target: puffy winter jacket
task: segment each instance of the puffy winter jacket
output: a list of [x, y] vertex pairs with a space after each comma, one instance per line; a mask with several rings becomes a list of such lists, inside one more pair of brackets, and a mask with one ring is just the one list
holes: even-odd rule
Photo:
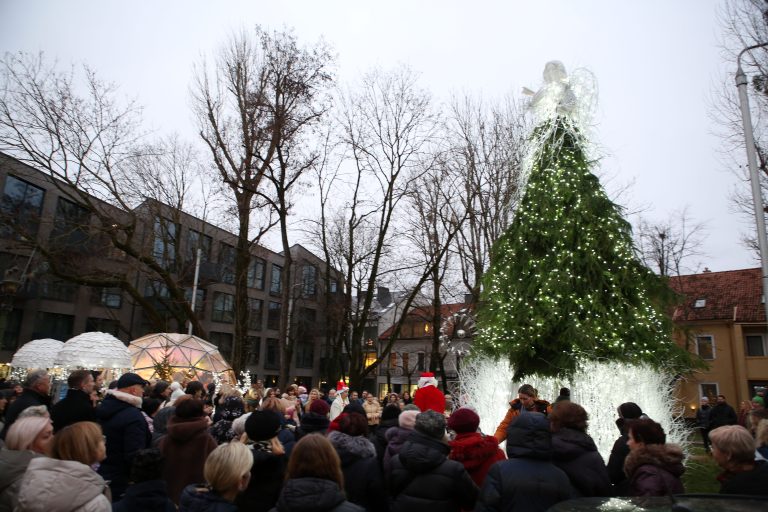
[[331, 431], [327, 436], [339, 456], [344, 477], [344, 486], [348, 501], [361, 506], [369, 511], [388, 511], [387, 493], [383, 483], [383, 478], [376, 454], [375, 447], [367, 438], [360, 436], [351, 436], [338, 431]]
[[612, 487], [606, 466], [592, 438], [584, 432], [569, 428], [564, 428], [552, 434], [552, 451], [554, 464], [566, 473], [575, 491], [576, 495], [586, 497], [597, 497], [610, 496], [612, 492]]
[[343, 492], [335, 482], [323, 479], [307, 477], [286, 480], [276, 506], [269, 512], [364, 512], [363, 508], [346, 500]]
[[443, 442], [414, 431], [402, 447], [399, 454], [392, 458], [389, 488], [392, 501], [390, 509], [394, 512], [422, 512], [427, 510], [431, 512], [469, 510], [473, 509], [479, 490], [464, 468], [462, 464], [447, 458], [450, 448]]
[[27, 450], [16, 450], [0, 449], [0, 512], [11, 512], [14, 508], [23, 477], [31, 460], [36, 457], [41, 457], [43, 456]]
[[123, 498], [120, 501], [113, 504], [113, 512], [175, 512], [176, 507], [168, 496], [166, 482], [162, 480], [151, 480], [133, 484], [128, 487]]
[[397, 426], [388, 429], [385, 435], [387, 441], [387, 445], [383, 456], [382, 463], [383, 470], [385, 474], [389, 474], [391, 470], [391, 459], [400, 452], [403, 446], [410, 436], [413, 430], [404, 428]]
[[103, 478], [87, 466], [79, 462], [53, 459], [45, 457], [31, 459], [19, 490], [17, 508], [26, 512], [111, 512], [112, 506], [106, 495], [107, 485]]
[[625, 472], [629, 479], [630, 496], [662, 496], [683, 493], [684, 489], [680, 478], [685, 470], [683, 463], [683, 452], [679, 446], [672, 444], [649, 444], [630, 452], [625, 461]]
[[459, 433], [450, 443], [450, 450], [449, 458], [458, 461], [463, 465], [475, 483], [481, 487], [491, 466], [495, 463], [506, 459], [504, 452], [499, 448], [495, 437], [491, 436], [485, 436], [476, 432], [470, 433]]

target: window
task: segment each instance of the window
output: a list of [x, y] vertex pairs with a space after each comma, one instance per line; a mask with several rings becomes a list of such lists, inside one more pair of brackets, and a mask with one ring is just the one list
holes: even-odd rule
[[247, 356], [246, 360], [248, 365], [258, 365], [260, 359], [261, 341], [261, 337], [247, 336]]
[[316, 331], [317, 327], [316, 323], [317, 313], [315, 309], [301, 307], [298, 314], [299, 328], [302, 332], [308, 333], [314, 331]]
[[50, 277], [45, 277], [38, 280], [37, 285], [38, 292], [40, 297], [45, 299], [66, 302], [74, 302], [77, 295], [78, 285], [60, 280]]
[[700, 397], [707, 397], [713, 405], [716, 398], [719, 394], [719, 388], [718, 383], [700, 383]]
[[265, 268], [265, 261], [255, 257], [250, 260], [248, 271], [248, 286], [254, 288], [261, 290], [264, 290]]
[[149, 281], [146, 283], [144, 295], [146, 297], [153, 297], [170, 298], [170, 293], [165, 283], [158, 281]]
[[235, 268], [236, 252], [235, 247], [225, 243], [221, 243], [219, 257], [219, 262], [221, 270], [221, 282], [227, 284], [234, 284], [235, 280]]
[[17, 349], [23, 314], [23, 310], [19, 309], [13, 309], [12, 311], [4, 313], [5, 317], [5, 327], [0, 338], [0, 350], [7, 350], [13, 352]]
[[329, 282], [329, 293], [330, 293], [334, 294], [338, 292], [338, 281], [335, 279], [330, 279]]
[[696, 336], [696, 343], [697, 353], [703, 360], [715, 360], [715, 353], [714, 340], [713, 336], [709, 335], [704, 335], [702, 336]]
[[91, 303], [101, 305], [113, 309], [119, 309], [122, 305], [122, 290], [119, 288], [93, 287], [91, 294]]
[[59, 340], [66, 340], [72, 337], [73, 333], [74, 316], [69, 315], [45, 312], [38, 312], [35, 319], [35, 327], [32, 335], [32, 339], [51, 338]]
[[209, 341], [216, 346], [221, 354], [227, 359], [231, 358], [232, 354], [232, 348], [233, 336], [231, 333], [217, 332], [209, 332]]
[[302, 269], [302, 297], [313, 297], [316, 295], [317, 285], [317, 268], [312, 265], [305, 265]]
[[420, 352], [416, 355], [418, 356], [417, 365], [417, 371], [421, 372], [425, 371], [425, 354], [424, 352]]
[[272, 268], [270, 286], [270, 294], [279, 295], [282, 290], [282, 267], [274, 264], [273, 263]]
[[6, 178], [3, 195], [0, 204], [0, 236], [18, 239], [23, 236], [29, 239], [34, 239], [38, 231], [45, 193], [43, 189], [9, 174]]
[[226, 293], [214, 292], [213, 297], [213, 305], [212, 320], [218, 322], [232, 323], [234, 319], [234, 296]]
[[254, 330], [261, 330], [263, 327], [263, 300], [259, 299], [249, 299], [249, 317], [248, 319], [249, 329]]
[[706, 299], [702, 298], [700, 298], [695, 301], [694, 308], [704, 308], [706, 305]]
[[393, 352], [390, 353], [389, 362], [389, 366], [392, 370], [393, 369], [397, 367], [397, 353]]
[[754, 357], [765, 356], [768, 354], [768, 350], [766, 350], [766, 346], [764, 336], [757, 334], [754, 334], [745, 336], [746, 350], [746, 355]]
[[405, 352], [401, 354], [402, 361], [402, 365], [404, 373], [407, 374], [409, 373], [409, 353]]
[[296, 344], [296, 349], [295, 364], [297, 368], [312, 368], [314, 360], [314, 344], [309, 342], [300, 342]]
[[68, 250], [87, 250], [87, 245], [90, 217], [89, 211], [85, 208], [60, 196], [57, 203], [56, 212], [50, 237], [52, 247]]
[[281, 307], [281, 303], [274, 302], [270, 301], [268, 305], [268, 310], [267, 329], [279, 330], [280, 326]]
[[[206, 297], [206, 290], [198, 288], [196, 291], [195, 306], [195, 311], [199, 312], [203, 311]], [[192, 300], [192, 288], [185, 288], [184, 291], [185, 299], [191, 306]]]
[[166, 269], [171, 269], [176, 266], [177, 246], [177, 225], [169, 220], [159, 217], [155, 219], [154, 234], [153, 257], [158, 262]]
[[111, 334], [116, 337], [119, 335], [119, 321], [112, 319], [95, 318], [91, 317], [92, 318], [87, 318], [85, 332], [103, 332]]
[[186, 249], [186, 262], [196, 262], [197, 254], [197, 250], [200, 249], [201, 253], [201, 262], [210, 260], [211, 249], [212, 245], [212, 238], [197, 231], [190, 229]]
[[271, 338], [266, 339], [266, 351], [264, 367], [266, 369], [275, 369], [279, 368], [280, 364], [280, 356], [279, 343], [277, 339]]

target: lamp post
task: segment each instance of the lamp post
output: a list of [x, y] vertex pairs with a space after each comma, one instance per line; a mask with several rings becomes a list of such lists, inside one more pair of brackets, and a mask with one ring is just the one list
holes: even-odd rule
[[747, 92], [747, 78], [741, 66], [741, 57], [747, 52], [759, 48], [768, 46], [768, 42], [745, 47], [739, 54], [737, 60], [737, 71], [735, 79], [738, 90], [746, 147], [748, 165], [756, 220], [758, 241], [761, 259], [763, 300], [767, 323], [768, 319], [768, 242], [766, 235], [765, 216], [764, 207], [757, 165], [756, 150], [754, 138], [754, 134], [749, 106], [749, 100]]

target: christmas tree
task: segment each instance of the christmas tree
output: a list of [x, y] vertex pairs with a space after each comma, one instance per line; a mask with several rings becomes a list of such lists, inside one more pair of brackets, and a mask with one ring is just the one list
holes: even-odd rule
[[516, 381], [531, 374], [560, 377], [571, 375], [582, 361], [599, 360], [658, 364], [682, 361], [686, 354], [671, 341], [672, 328], [661, 299], [666, 289], [665, 284], [636, 258], [629, 224], [622, 216], [622, 210], [608, 198], [597, 178], [590, 170], [593, 164], [586, 155], [586, 140], [570, 117], [558, 109], [558, 114], [540, 124], [532, 136], [539, 142], [533, 156], [525, 193], [510, 227], [493, 245], [490, 268], [484, 277], [484, 289], [479, 311], [479, 333], [476, 348], [497, 358], [508, 357], [514, 368]]

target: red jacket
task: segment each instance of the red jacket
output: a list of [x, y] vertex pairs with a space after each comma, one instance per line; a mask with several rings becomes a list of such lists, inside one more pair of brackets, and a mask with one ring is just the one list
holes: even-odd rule
[[507, 459], [504, 453], [499, 447], [496, 439], [492, 436], [485, 436], [477, 432], [457, 434], [454, 440], [450, 442], [450, 450], [449, 458], [457, 461], [463, 464], [466, 470], [475, 483], [482, 488], [483, 483], [490, 468], [495, 462]]

